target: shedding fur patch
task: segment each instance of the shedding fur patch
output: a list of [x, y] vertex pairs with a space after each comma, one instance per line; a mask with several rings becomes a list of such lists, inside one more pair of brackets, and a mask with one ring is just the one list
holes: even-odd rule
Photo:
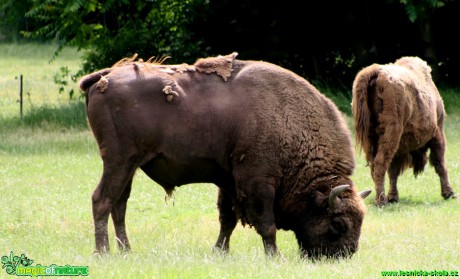
[[166, 85], [163, 89], [163, 91], [166, 95], [167, 101], [171, 103], [173, 100], [174, 96], [178, 97], [180, 95], [175, 91], [174, 91], [171, 85]]
[[160, 68], [160, 71], [170, 74], [173, 74], [177, 72], [179, 73], [190, 72], [194, 72], [195, 70], [195, 68], [194, 67], [184, 63], [183, 64], [177, 65], [167, 65], [157, 66], [155, 67]]
[[145, 61], [139, 58], [137, 54], [135, 54], [131, 57], [122, 59], [113, 65], [112, 67], [119, 67], [133, 64], [135, 71], [139, 72], [142, 67], [146, 70], [154, 69], [172, 75], [176, 73], [193, 72], [197, 71], [208, 74], [215, 73], [223, 78], [226, 82], [231, 75], [233, 70], [233, 63], [238, 53], [234, 52], [225, 56], [201, 58], [196, 61], [194, 65], [189, 65], [185, 63], [178, 65], [163, 65], [163, 62], [171, 57], [165, 56], [156, 59], [153, 57]]
[[233, 53], [225, 56], [221, 56], [206, 58], [201, 58], [196, 61], [194, 65], [196, 69], [200, 72], [209, 73], [215, 73], [223, 78], [224, 81], [227, 81], [231, 74], [233, 70], [233, 62], [238, 54], [237, 52], [233, 52]]
[[162, 65], [166, 60], [170, 58], [169, 56], [162, 56], [157, 59], [154, 55], [146, 61], [138, 57], [137, 53], [131, 57], [122, 59], [115, 63], [112, 67], [119, 67], [128, 65], [132, 65], [135, 71], [140, 72], [142, 68], [148, 71], [154, 69], [172, 75], [176, 73], [192, 72], [196, 71], [195, 67], [189, 65], [185, 63], [178, 65]]
[[105, 76], [101, 76], [100, 80], [97, 83], [97, 87], [100, 93], [103, 93], [108, 87], [108, 80]]

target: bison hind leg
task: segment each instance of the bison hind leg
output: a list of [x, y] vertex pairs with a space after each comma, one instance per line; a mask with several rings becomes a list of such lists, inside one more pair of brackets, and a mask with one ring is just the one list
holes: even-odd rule
[[[129, 250], [129, 243], [125, 227], [126, 204], [130, 194], [132, 180], [136, 167], [135, 163], [129, 163], [117, 161], [115, 163], [104, 161], [104, 170], [100, 181], [92, 196], [92, 204], [95, 235], [95, 242], [96, 246], [95, 255], [102, 253], [109, 254], [108, 227], [108, 222], [109, 216], [111, 213], [114, 224], [119, 247], [123, 250]], [[126, 166], [122, 168], [117, 166]]]
[[438, 131], [438, 134], [429, 142], [430, 154], [429, 160], [431, 165], [433, 166], [440, 179], [441, 185], [441, 194], [444, 199], [454, 198], [453, 199], [457, 198], [451, 186], [449, 181], [447, 169], [445, 165], [445, 157], [444, 159], [446, 143], [445, 139], [444, 134]]
[[390, 187], [388, 193], [387, 201], [392, 203], [399, 202], [399, 196], [397, 186], [397, 182], [399, 175], [405, 171], [408, 167], [412, 166], [411, 156], [408, 154], [397, 154], [392, 160], [390, 166], [388, 170], [388, 174], [390, 182]]
[[125, 218], [126, 214], [127, 202], [129, 198], [131, 190], [132, 183], [132, 179], [130, 179], [123, 193], [118, 201], [112, 206], [111, 213], [112, 218], [115, 230], [117, 243], [120, 251], [128, 251], [131, 249], [126, 231]]
[[390, 187], [388, 191], [388, 195], [387, 200], [392, 203], [394, 202], [398, 202], [399, 200], [399, 196], [397, 187], [397, 183], [398, 177], [400, 174], [404, 169], [404, 164], [402, 159], [401, 161], [401, 157], [397, 156], [393, 158], [393, 159], [388, 170], [388, 172]]

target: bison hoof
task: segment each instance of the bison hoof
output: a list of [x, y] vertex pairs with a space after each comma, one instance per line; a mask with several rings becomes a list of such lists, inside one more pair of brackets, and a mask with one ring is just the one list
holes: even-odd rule
[[381, 201], [377, 202], [376, 200], [375, 205], [378, 207], [383, 207], [388, 204], [387, 203], [386, 201]]
[[385, 206], [388, 202], [387, 197], [386, 199], [385, 195], [380, 195], [375, 198], [375, 202], [374, 202], [376, 206], [381, 207]]
[[388, 202], [392, 203], [396, 203], [399, 202], [399, 196], [397, 195], [389, 195], [388, 198]]
[[228, 248], [223, 247], [215, 246], [212, 249], [212, 251], [213, 253], [222, 254], [222, 255], [230, 253], [229, 252], [229, 248], [227, 247]]
[[107, 248], [103, 248], [105, 249], [97, 250], [97, 249], [93, 251], [92, 256], [96, 258], [100, 258], [106, 256], [110, 254], [109, 250]]
[[457, 199], [457, 195], [453, 192], [449, 192], [447, 193], [443, 193], [442, 195], [446, 200], [450, 198], [453, 199]]

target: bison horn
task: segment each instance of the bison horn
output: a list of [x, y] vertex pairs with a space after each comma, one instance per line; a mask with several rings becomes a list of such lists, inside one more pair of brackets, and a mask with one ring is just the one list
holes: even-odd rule
[[359, 196], [363, 199], [365, 199], [368, 195], [369, 197], [369, 194], [373, 191], [369, 189], [367, 190], [366, 190], [359, 192]]
[[337, 208], [340, 202], [340, 200], [338, 197], [338, 195], [350, 187], [350, 185], [344, 184], [346, 185], [341, 185], [333, 188], [330, 193], [329, 198], [329, 206], [333, 209]]

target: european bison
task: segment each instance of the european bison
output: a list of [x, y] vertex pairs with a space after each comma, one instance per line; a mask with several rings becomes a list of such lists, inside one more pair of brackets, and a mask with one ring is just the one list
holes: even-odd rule
[[109, 252], [107, 225], [111, 213], [120, 249], [129, 249], [130, 245], [125, 229], [125, 213], [134, 173], [139, 167], [170, 194], [176, 186], [202, 182], [214, 183], [219, 187], [218, 206], [221, 228], [215, 247], [228, 252], [230, 237], [238, 220], [255, 228], [262, 238], [266, 253], [270, 255], [278, 253], [276, 242], [276, 229], [293, 230], [304, 255], [311, 257], [334, 257], [351, 255], [357, 250], [365, 209], [362, 199], [371, 191], [358, 192], [350, 178], [355, 166], [351, 135], [337, 107], [304, 79], [285, 69], [265, 62], [235, 60], [234, 54], [198, 59], [194, 65], [168, 65], [131, 60], [125, 60], [112, 67], [84, 76], [80, 83], [81, 90], [85, 90], [88, 120], [98, 144], [103, 162], [102, 177], [92, 197], [96, 249], [95, 253]]
[[[353, 84], [353, 96], [352, 105], [356, 142], [364, 150], [366, 159], [369, 164], [376, 191], [375, 201], [376, 205], [384, 205], [388, 202], [398, 202], [397, 178], [406, 168], [413, 168], [415, 177], [422, 172], [427, 162], [427, 150], [430, 149], [429, 161], [441, 179], [441, 193], [444, 198], [456, 197], [450, 185], [444, 159], [446, 144], [444, 132], [444, 120], [445, 114], [443, 102], [431, 76], [431, 69], [426, 62], [417, 57], [402, 57], [393, 64], [380, 65], [374, 64], [363, 69], [357, 74]], [[387, 170], [390, 181], [390, 187], [387, 198], [384, 193], [385, 174]]]

